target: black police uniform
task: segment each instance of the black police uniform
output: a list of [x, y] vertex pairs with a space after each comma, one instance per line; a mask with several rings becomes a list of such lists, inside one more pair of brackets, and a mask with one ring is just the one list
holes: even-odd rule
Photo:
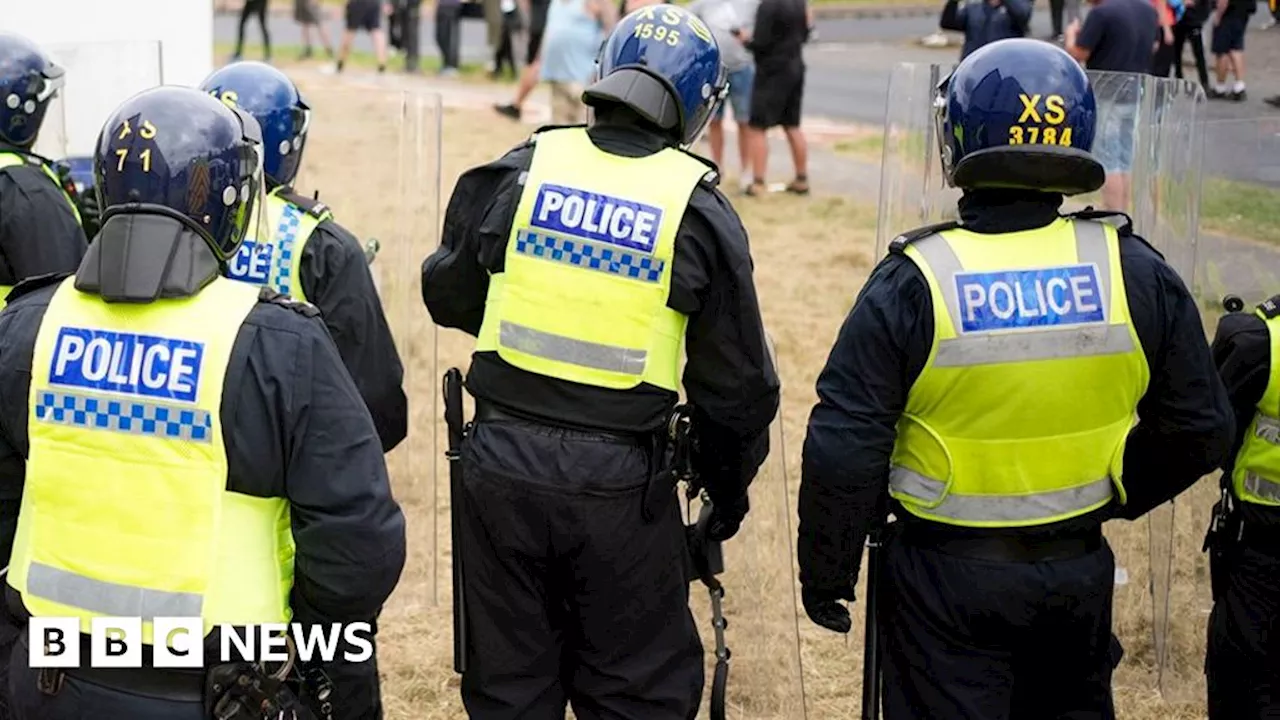
[[[356, 237], [331, 218], [319, 223], [304, 246], [300, 267], [299, 280], [307, 301], [318, 308], [343, 361], [373, 418], [384, 452], [389, 452], [406, 437], [408, 421], [407, 399], [403, 389], [404, 369], [384, 313], [364, 251]], [[324, 210], [316, 200], [284, 191], [280, 196], [307, 212]]]
[[[1229, 450], [1233, 416], [1211, 361], [1195, 302], [1176, 273], [1145, 242], [1132, 235], [1121, 242], [1120, 259], [1132, 320], [1150, 367], [1150, 385], [1137, 410], [1142, 422], [1130, 433], [1124, 459], [1127, 505], [1113, 505], [1082, 517], [1045, 526], [1000, 530], [953, 527], [921, 520], [898, 508], [892, 538], [885, 546], [883, 586], [879, 592], [884, 653], [884, 707], [886, 718], [920, 717], [919, 708], [952, 707], [947, 718], [1112, 718], [1109, 678], [1120, 649], [1112, 637], [1109, 605], [1114, 583], [1114, 558], [1101, 539], [1101, 522], [1114, 517], [1134, 519], [1171, 498], [1214, 469]], [[846, 592], [856, 578], [870, 522], [886, 507], [890, 457], [910, 388], [927, 363], [934, 330], [930, 289], [918, 268], [904, 255], [892, 254], [875, 269], [844, 324], [817, 385], [819, 401], [812, 414], [803, 451], [799, 533], [801, 580], [807, 591]], [[1043, 227], [1056, 218], [1063, 197], [1026, 191], [971, 191], [959, 202], [963, 227], [978, 233], [1008, 233]], [[1021, 668], [1010, 708], [1007, 693], [984, 692], [1000, 682], [1010, 662]], [[1034, 628], [1037, 645], [1019, 644]], [[964, 659], [953, 656], [956, 645], [966, 646]]]
[[64, 193], [38, 165], [39, 159], [18, 148], [0, 144], [0, 153], [12, 152], [31, 158], [30, 164], [11, 166], [0, 170], [0, 285], [13, 286], [24, 278], [52, 272], [73, 272], [83, 257], [88, 244], [84, 233]]
[[[1209, 625], [1206, 665], [1209, 717], [1213, 720], [1245, 720], [1280, 717], [1280, 634], [1275, 633], [1276, 618], [1280, 616], [1280, 509], [1235, 500], [1234, 506], [1239, 525], [1221, 541], [1226, 544], [1211, 556], [1215, 601]], [[1227, 314], [1219, 323], [1211, 350], [1235, 412], [1237, 434], [1232, 451], [1224, 464], [1223, 477], [1229, 482], [1236, 458], [1270, 378], [1271, 350], [1267, 326], [1251, 311]]]
[[[567, 697], [579, 718], [693, 717], [704, 680], [702, 647], [688, 607], [684, 535], [675, 502], [651, 525], [642, 516], [643, 491], [654, 463], [650, 448], [654, 431], [664, 426], [677, 395], [646, 384], [626, 392], [575, 384], [518, 370], [491, 352], [474, 353], [466, 385], [477, 400], [477, 423], [463, 453], [468, 511], [459, 552], [467, 566], [465, 586], [472, 668], [464, 675], [462, 693], [469, 713], [482, 718], [561, 717]], [[723, 195], [704, 184], [693, 192], [675, 242], [668, 307], [688, 315], [684, 383], [702, 450], [693, 460], [716, 504], [726, 508], [739, 503], [768, 451], [768, 430], [779, 403], [779, 382], [768, 353], [754, 287], [746, 233]], [[501, 271], [511, 223], [522, 191], [519, 178], [530, 166], [534, 147], [525, 143], [493, 163], [468, 172], [458, 182], [445, 219], [442, 247], [423, 264], [423, 297], [436, 323], [477, 335], [484, 316], [489, 273]], [[663, 139], [633, 127], [596, 124], [587, 133], [600, 150], [640, 158], [663, 149]], [[634, 697], [639, 679], [646, 680], [642, 698]]]
[[[307, 625], [371, 621], [398, 582], [406, 554], [404, 518], [391, 493], [383, 456], [373, 424], [314, 308], [264, 289], [262, 302], [250, 311], [232, 347], [221, 402], [230, 491], [258, 497], [289, 498], [296, 553], [291, 605], [295, 622]], [[25, 630], [12, 650], [8, 692], [17, 720], [153, 720], [202, 720], [206, 717], [198, 703], [204, 675], [160, 670], [92, 670], [93, 681], [78, 679], [76, 670], [68, 670], [59, 694], [48, 696], [37, 690], [37, 671], [28, 668]], [[23, 490], [28, 443], [28, 397], [32, 357], [40, 325], [62, 274], [32, 279], [18, 287], [0, 318], [0, 551], [7, 557], [12, 547]], [[340, 645], [337, 661], [321, 667], [333, 682], [334, 720], [371, 720], [382, 716], [376, 662], [350, 664], [340, 657], [346, 646]], [[124, 217], [108, 221], [79, 268], [78, 277], [96, 277], [104, 244], [134, 218]], [[28, 616], [18, 593], [6, 585], [5, 613], [9, 622], [23, 627]], [[159, 237], [172, 238], [179, 224], [168, 218], [140, 216]], [[187, 287], [187, 266], [171, 270], [165, 287]], [[180, 241], [197, 244], [198, 252], [209, 252], [202, 239], [184, 227]], [[158, 701], [139, 696], [153, 692], [166, 697], [186, 697], [189, 702]], [[216, 657], [216, 644], [206, 647], [206, 658]], [[86, 637], [82, 657], [89, 651]]]

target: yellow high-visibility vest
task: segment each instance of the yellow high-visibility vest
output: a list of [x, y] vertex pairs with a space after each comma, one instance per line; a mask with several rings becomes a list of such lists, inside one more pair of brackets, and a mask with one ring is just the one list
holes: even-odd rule
[[251, 218], [249, 233], [235, 255], [227, 262], [228, 278], [258, 285], [264, 285], [300, 301], [307, 302], [300, 278], [301, 260], [306, 243], [320, 223], [333, 216], [327, 207], [319, 206], [319, 212], [310, 212], [280, 196], [281, 189], [277, 188], [265, 197], [266, 213], [262, 226], [263, 231], [269, 234], [270, 240], [262, 243], [255, 235], [259, 227], [257, 211]]
[[143, 617], [144, 642], [151, 643], [153, 617], [202, 617], [206, 633], [217, 624], [242, 625], [289, 621], [294, 551], [288, 502], [281, 498], [261, 498], [230, 492], [220, 406], [230, 354], [241, 325], [258, 300], [259, 289], [219, 277], [194, 297], [158, 300], [147, 304], [105, 303], [96, 296], [76, 291], [73, 277], [63, 281], [52, 298], [38, 334], [32, 360], [29, 420], [30, 450], [18, 524], [7, 579], [33, 616], [79, 617], [82, 631], [89, 633], [92, 618], [103, 616]]
[[1235, 496], [1242, 501], [1267, 506], [1280, 506], [1280, 383], [1276, 382], [1280, 371], [1276, 364], [1280, 351], [1280, 319], [1269, 317], [1260, 308], [1254, 311], [1264, 322], [1267, 328], [1270, 342], [1270, 377], [1262, 397], [1258, 403], [1255, 414], [1244, 436], [1244, 441], [1237, 455], [1233, 469], [1232, 480]]
[[596, 148], [583, 128], [563, 128], [540, 132], [506, 247], [504, 271], [491, 276], [484, 319], [475, 350], [496, 351], [503, 360], [523, 370], [572, 382], [612, 389], [630, 389], [645, 383], [676, 392], [687, 317], [667, 307], [675, 239], [691, 194], [709, 170], [705, 163], [670, 147], [647, 157], [631, 158], [612, 155]]
[[[45, 175], [49, 177], [65, 198], [78, 224], [82, 224], [81, 218], [78, 207], [73, 199], [67, 192], [57, 174], [42, 162], [37, 165]], [[9, 152], [0, 152], [0, 170], [10, 167], [30, 164], [35, 165], [34, 158], [30, 159], [17, 153]], [[13, 285], [0, 285], [0, 309], [6, 306], [6, 297], [13, 288]], [[38, 242], [44, 239], [32, 239], [31, 242]]]
[[931, 289], [935, 329], [931, 351], [923, 371], [910, 390], [892, 458], [890, 492], [911, 514], [941, 523], [975, 527], [1015, 527], [1045, 524], [1083, 515], [1124, 496], [1122, 465], [1125, 443], [1149, 381], [1149, 368], [1130, 318], [1115, 229], [1100, 222], [1060, 219], [1042, 229], [987, 236], [959, 229], [937, 233], [907, 245], [905, 253], [921, 269]]

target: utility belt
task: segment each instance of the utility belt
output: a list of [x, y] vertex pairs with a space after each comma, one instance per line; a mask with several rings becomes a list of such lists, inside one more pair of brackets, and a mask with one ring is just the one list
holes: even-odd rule
[[570, 439], [594, 440], [621, 446], [644, 449], [649, 453], [649, 478], [642, 507], [646, 522], [651, 522], [660, 516], [667, 502], [674, 501], [675, 493], [680, 477], [675, 468], [688, 464], [690, 445], [688, 431], [691, 415], [687, 406], [676, 407], [669, 416], [667, 424], [655, 431], [640, 433], [620, 433], [574, 426], [531, 416], [495, 403], [477, 398], [473, 422], [478, 424], [506, 422], [531, 426]]
[[902, 523], [897, 533], [902, 542], [924, 549], [929, 549], [953, 556], [994, 562], [1023, 563], [1069, 560], [1096, 553], [1105, 546], [1101, 527], [1052, 537], [1036, 534], [997, 534], [981, 535], [971, 531], [963, 532], [933, 522], [913, 520]]

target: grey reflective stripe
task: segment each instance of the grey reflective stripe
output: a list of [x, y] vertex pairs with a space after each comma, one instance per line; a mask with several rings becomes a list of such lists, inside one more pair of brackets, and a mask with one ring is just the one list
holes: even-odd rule
[[[1127, 325], [1111, 325], [1111, 267], [1105, 228], [1100, 222], [1073, 221], [1078, 262], [1096, 264], [1103, 312], [1108, 324], [976, 334], [939, 340], [938, 352], [933, 364], [937, 367], [955, 367], [1125, 353], [1133, 350], [1133, 341]], [[958, 332], [962, 325], [958, 295], [953, 278], [966, 270], [943, 234], [933, 234], [913, 243], [932, 271], [942, 294], [954, 327]]]
[[[1104, 478], [1076, 488], [1020, 495], [968, 495], [948, 493], [937, 506], [922, 509], [931, 516], [971, 522], [1025, 522], [1057, 517], [1073, 512], [1087, 510], [1109, 500], [1114, 495], [1111, 478]], [[945, 492], [945, 483], [900, 466], [894, 466], [890, 474], [890, 486], [896, 492], [930, 505], [938, 502]]]
[[1280, 445], [1280, 420], [1264, 415], [1259, 413], [1256, 417], [1254, 435], [1268, 443], [1274, 445]]
[[33, 562], [27, 571], [27, 592], [34, 596], [60, 604], [107, 616], [152, 618], [159, 617], [200, 617], [202, 612], [202, 596], [194, 593], [168, 592], [118, 584], [94, 579], [39, 563]]
[[499, 345], [545, 359], [600, 370], [638, 376], [644, 374], [647, 358], [647, 351], [642, 349], [631, 349], [588, 342], [541, 331], [506, 321], [501, 321], [499, 331]]
[[1246, 472], [1243, 484], [1246, 494], [1250, 495], [1274, 502], [1280, 502], [1280, 485], [1264, 478], [1252, 472]]

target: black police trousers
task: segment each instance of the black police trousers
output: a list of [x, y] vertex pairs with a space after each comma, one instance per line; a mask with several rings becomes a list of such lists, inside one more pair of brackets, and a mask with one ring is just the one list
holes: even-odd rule
[[1273, 547], [1264, 552], [1264, 545], [1250, 542], [1247, 535], [1243, 541], [1220, 556], [1211, 556], [1212, 570], [1219, 588], [1210, 618], [1205, 669], [1208, 689], [1208, 715], [1211, 720], [1255, 720], [1280, 718], [1280, 552]]
[[672, 499], [652, 523], [646, 523], [641, 510], [651, 454], [642, 442], [557, 428], [507, 417], [488, 420], [481, 414], [461, 453], [464, 483], [460, 547], [454, 549], [464, 561], [464, 595], [468, 616], [468, 667], [462, 678], [462, 699], [469, 716], [481, 720], [562, 720], [568, 703], [579, 720], [693, 720], [700, 703], [704, 681], [703, 650], [688, 604], [687, 553], [678, 504]]
[[61, 685], [55, 694], [46, 694], [39, 689], [38, 682], [40, 670], [29, 668], [27, 639], [25, 629], [14, 646], [10, 658], [8, 690], [11, 716], [14, 720], [205, 720], [206, 716], [198, 694], [190, 701], [169, 700], [151, 697], [88, 681], [64, 674]]
[[1115, 717], [1110, 688], [1114, 657], [1111, 630], [1115, 558], [1103, 539], [1097, 550], [1069, 559], [1034, 562], [1005, 562], [948, 554], [945, 544], [932, 547], [912, 540], [909, 532], [886, 543], [879, 608], [884, 637], [883, 706], [885, 720], [920, 720], [924, 718], [959, 720], [1109, 720]]

